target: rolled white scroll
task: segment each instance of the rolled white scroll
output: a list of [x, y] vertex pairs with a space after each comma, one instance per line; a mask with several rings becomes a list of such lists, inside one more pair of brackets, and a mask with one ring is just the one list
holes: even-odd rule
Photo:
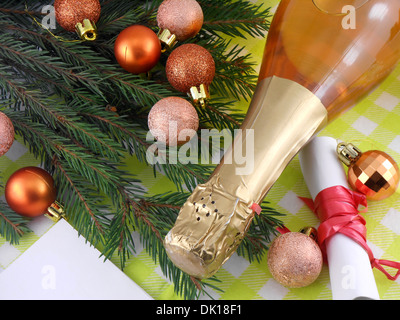
[[[372, 299], [380, 299], [372, 269], [367, 252], [357, 243], [345, 235], [338, 233], [327, 240], [326, 247], [332, 294], [333, 300]], [[313, 201], [320, 191], [333, 186], [341, 186], [349, 188], [343, 166], [336, 153], [337, 141], [330, 137], [314, 137], [302, 150], [299, 154], [300, 163], [304, 178]]]

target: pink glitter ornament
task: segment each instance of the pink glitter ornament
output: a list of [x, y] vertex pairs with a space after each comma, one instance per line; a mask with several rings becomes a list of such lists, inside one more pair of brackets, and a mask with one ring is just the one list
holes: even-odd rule
[[0, 157], [7, 153], [9, 149], [10, 149], [14, 141], [15, 134], [14, 129], [14, 127], [11, 121], [4, 113], [0, 112]]
[[148, 125], [152, 134], [159, 142], [163, 142], [170, 146], [182, 145], [191, 139], [195, 134], [199, 125], [199, 119], [196, 110], [191, 103], [184, 99], [179, 97], [168, 97], [163, 99], [162, 99], [155, 104], [150, 111], [148, 118]]

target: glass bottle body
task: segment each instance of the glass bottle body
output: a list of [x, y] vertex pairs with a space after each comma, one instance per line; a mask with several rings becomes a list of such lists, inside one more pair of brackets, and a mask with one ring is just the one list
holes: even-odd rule
[[[268, 37], [260, 73], [259, 80], [272, 76], [277, 76], [295, 81], [308, 89], [318, 97], [327, 109], [330, 122], [369, 92], [387, 76], [395, 67], [400, 57], [400, 0], [345, 0], [282, 0], [274, 17]], [[354, 4], [341, 7], [346, 3]]]

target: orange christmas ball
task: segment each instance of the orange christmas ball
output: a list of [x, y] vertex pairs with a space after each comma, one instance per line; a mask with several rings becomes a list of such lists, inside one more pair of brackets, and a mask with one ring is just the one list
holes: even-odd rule
[[55, 0], [54, 4], [56, 19], [59, 24], [63, 28], [68, 31], [75, 32], [77, 23], [83, 23], [85, 19], [89, 20], [93, 23], [97, 22], [100, 16], [101, 10], [101, 6], [99, 0]]
[[168, 59], [166, 65], [166, 72], [167, 78], [171, 85], [177, 90], [183, 93], [188, 93], [191, 87], [198, 87], [201, 85], [209, 86], [213, 80], [215, 75], [215, 62], [212, 56], [208, 51], [208, 50], [196, 44], [184, 44], [173, 50]]
[[125, 70], [134, 74], [138, 74], [147, 72], [155, 66], [159, 60], [161, 53], [161, 43], [155, 32], [146, 26], [138, 25], [133, 25], [123, 30], [118, 36], [115, 42], [114, 49], [115, 56], [121, 67], [125, 69]]
[[8, 204], [12, 210], [21, 215], [32, 218], [45, 214], [50, 205], [56, 201], [56, 190], [52, 176], [46, 171], [37, 167], [25, 167], [13, 173], [7, 181], [5, 189], [5, 197]]
[[101, 10], [101, 6], [99, 0], [55, 0], [54, 5], [56, 19], [60, 26], [66, 30], [72, 32], [76, 31], [80, 38], [84, 40], [94, 41], [97, 37], [96, 24], [100, 16]]
[[384, 152], [377, 150], [371, 150], [362, 153], [359, 159], [355, 163], [350, 165], [348, 172], [348, 182], [353, 189], [365, 195], [368, 200], [376, 201], [385, 199], [395, 192], [399, 184], [400, 175], [398, 166], [394, 160], [394, 159]]

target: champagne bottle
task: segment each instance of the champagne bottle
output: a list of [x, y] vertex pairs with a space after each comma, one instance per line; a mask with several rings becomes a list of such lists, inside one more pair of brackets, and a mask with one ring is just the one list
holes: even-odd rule
[[[308, 141], [321, 129], [373, 89], [393, 70], [400, 58], [400, 0], [282, 0], [274, 16], [267, 39], [258, 84], [239, 134], [235, 138], [232, 145], [206, 183], [198, 185], [181, 209], [175, 224], [164, 240], [166, 251], [171, 260], [184, 271], [197, 278], [211, 277], [235, 251], [245, 235], [264, 198], [289, 162]], [[244, 150], [252, 150], [251, 165], [244, 163], [239, 155]], [[349, 10], [348, 16], [342, 13], [343, 9]], [[346, 24], [352, 17], [356, 20], [350, 24]]]
[[355, 103], [384, 79], [395, 67], [400, 55], [400, 1], [394, 0], [377, 1], [373, 0], [314, 0], [298, 1], [282, 0], [276, 13], [269, 34], [259, 78], [260, 81], [271, 76], [277, 76], [295, 81], [308, 89], [316, 95], [328, 110], [329, 121], [333, 120]]

